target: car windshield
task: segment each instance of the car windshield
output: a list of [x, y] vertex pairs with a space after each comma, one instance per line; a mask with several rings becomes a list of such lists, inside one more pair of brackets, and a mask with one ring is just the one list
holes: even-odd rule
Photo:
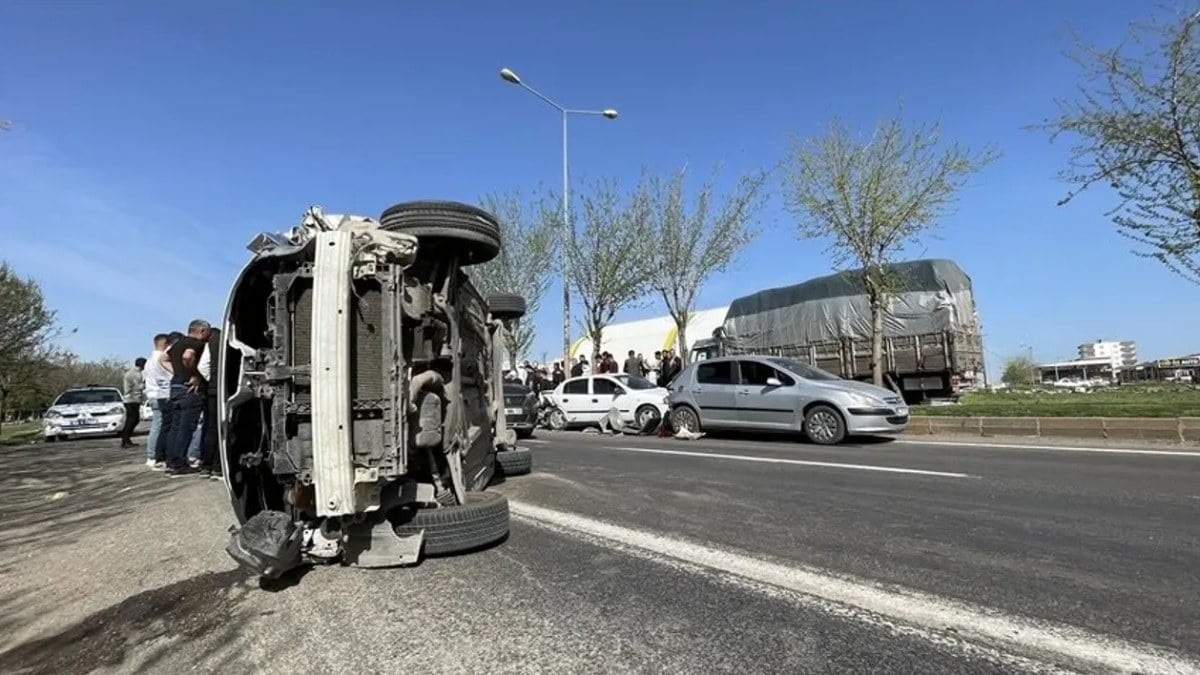
[[814, 380], [841, 380], [842, 378], [817, 368], [793, 359], [773, 357], [767, 360], [778, 365], [805, 379]]
[[617, 380], [630, 389], [635, 390], [642, 390], [653, 389], [658, 386], [645, 379], [640, 377], [622, 374], [615, 376]]
[[91, 404], [118, 403], [122, 402], [121, 394], [115, 390], [99, 389], [101, 390], [78, 390], [66, 391], [59, 396], [54, 405], [68, 405]]

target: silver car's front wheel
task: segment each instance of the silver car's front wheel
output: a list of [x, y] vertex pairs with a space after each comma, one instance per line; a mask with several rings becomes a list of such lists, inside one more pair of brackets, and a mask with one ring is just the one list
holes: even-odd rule
[[811, 442], [823, 445], [833, 445], [842, 441], [845, 436], [845, 426], [839, 413], [831, 407], [823, 405], [813, 406], [806, 414], [804, 421], [804, 431], [806, 436]]
[[676, 428], [695, 433], [700, 431], [700, 421], [697, 414], [690, 407], [682, 406], [673, 410], [671, 414], [673, 423]]

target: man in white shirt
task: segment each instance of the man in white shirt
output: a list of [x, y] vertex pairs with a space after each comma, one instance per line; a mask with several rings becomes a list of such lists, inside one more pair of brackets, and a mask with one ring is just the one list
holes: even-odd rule
[[158, 452], [159, 441], [162, 431], [163, 415], [165, 402], [169, 399], [171, 374], [162, 364], [162, 356], [168, 345], [168, 334], [156, 334], [153, 341], [154, 349], [142, 371], [145, 398], [151, 403], [152, 419], [147, 444], [146, 463], [149, 468], [162, 471], [165, 467], [165, 455]]

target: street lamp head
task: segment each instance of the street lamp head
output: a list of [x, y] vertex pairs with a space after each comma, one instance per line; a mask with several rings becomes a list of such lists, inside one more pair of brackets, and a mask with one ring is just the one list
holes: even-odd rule
[[506, 81], [510, 83], [519, 85], [521, 82], [520, 78], [511, 70], [507, 68], [502, 68], [499, 75]]
[[616, 119], [618, 116], [618, 111], [614, 109], [604, 109], [601, 114], [605, 117], [609, 119]]

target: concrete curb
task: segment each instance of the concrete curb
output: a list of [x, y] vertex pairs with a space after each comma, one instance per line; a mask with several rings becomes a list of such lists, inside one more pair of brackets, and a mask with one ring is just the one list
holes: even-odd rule
[[941, 437], [966, 437], [1020, 439], [1031, 439], [1040, 442], [1056, 439], [1068, 439], [1072, 441], [1089, 441], [1146, 442], [1191, 447], [1200, 446], [1200, 417], [1171, 418], [1071, 417], [965, 417], [913, 416], [910, 421], [904, 438]]

